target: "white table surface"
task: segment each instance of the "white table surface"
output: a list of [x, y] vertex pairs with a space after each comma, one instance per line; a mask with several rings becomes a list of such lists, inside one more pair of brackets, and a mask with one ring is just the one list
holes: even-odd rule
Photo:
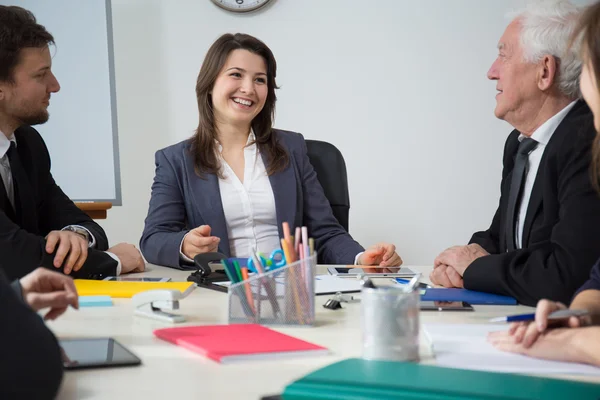
[[[136, 367], [67, 371], [58, 399], [158, 399], [162, 400], [189, 399], [258, 399], [264, 395], [281, 393], [286, 385], [316, 369], [349, 357], [361, 357], [360, 303], [343, 303], [343, 310], [328, 310], [322, 306], [331, 295], [317, 296], [315, 305], [317, 322], [315, 327], [277, 327], [276, 330], [328, 348], [331, 355], [279, 360], [253, 361], [222, 365], [200, 355], [153, 337], [152, 330], [175, 325], [133, 315], [131, 299], [113, 299], [113, 307], [82, 308], [78, 311], [70, 309], [56, 321], [49, 322], [49, 326], [59, 338], [113, 337], [141, 358], [143, 365]], [[227, 323], [227, 295], [213, 290], [198, 288], [180, 303], [180, 309], [175, 312], [186, 316], [187, 322], [176, 326], [222, 324]], [[531, 312], [534, 308], [523, 306], [474, 306], [476, 312], [421, 312], [421, 323], [486, 323], [489, 318], [523, 312]], [[150, 265], [145, 273], [132, 275], [170, 277], [175, 281], [185, 281], [190, 272]], [[422, 362], [433, 363], [425, 343], [421, 343]], [[426, 278], [432, 267], [408, 266], [414, 270], [422, 272]], [[317, 273], [324, 273], [325, 269], [320, 266]]]

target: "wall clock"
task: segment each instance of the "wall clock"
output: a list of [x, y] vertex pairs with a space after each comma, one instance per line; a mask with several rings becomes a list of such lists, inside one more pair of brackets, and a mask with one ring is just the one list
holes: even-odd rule
[[220, 7], [228, 11], [237, 12], [248, 12], [256, 10], [264, 6], [272, 0], [210, 0], [215, 4]]

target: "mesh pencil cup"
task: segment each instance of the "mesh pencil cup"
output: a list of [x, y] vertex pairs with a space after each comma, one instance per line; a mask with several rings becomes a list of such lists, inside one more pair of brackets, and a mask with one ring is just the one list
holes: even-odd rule
[[256, 323], [266, 325], [313, 325], [315, 320], [315, 282], [316, 254], [308, 258], [266, 272], [262, 274], [254, 274], [247, 280], [231, 285], [228, 290], [228, 323]]

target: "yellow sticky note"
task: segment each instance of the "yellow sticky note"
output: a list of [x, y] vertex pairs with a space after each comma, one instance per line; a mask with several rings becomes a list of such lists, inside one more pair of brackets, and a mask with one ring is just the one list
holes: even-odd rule
[[79, 296], [92, 296], [105, 295], [117, 298], [129, 298], [138, 293], [150, 290], [165, 289], [178, 290], [185, 294], [188, 290], [192, 291], [195, 284], [192, 282], [137, 282], [115, 281], [87, 280], [77, 279], [74, 282]]

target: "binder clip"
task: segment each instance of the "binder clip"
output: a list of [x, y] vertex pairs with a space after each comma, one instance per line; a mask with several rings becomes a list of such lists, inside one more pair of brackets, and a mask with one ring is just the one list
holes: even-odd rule
[[135, 315], [141, 316], [162, 321], [174, 323], [185, 322], [185, 317], [177, 314], [173, 314], [163, 310], [175, 310], [179, 309], [179, 300], [183, 299], [191, 291], [187, 290], [185, 293], [175, 290], [159, 289], [161, 290], [151, 290], [139, 293], [132, 297], [132, 302], [135, 309]]
[[326, 301], [326, 303], [322, 306], [325, 308], [329, 309], [334, 310], [342, 308], [340, 301], [338, 300], [334, 297]]
[[353, 296], [341, 293], [342, 292], [337, 292], [334, 297], [328, 300], [327, 301], [323, 306], [328, 309], [332, 309], [333, 310], [342, 308], [341, 303], [344, 302], [353, 302], [354, 300]]

